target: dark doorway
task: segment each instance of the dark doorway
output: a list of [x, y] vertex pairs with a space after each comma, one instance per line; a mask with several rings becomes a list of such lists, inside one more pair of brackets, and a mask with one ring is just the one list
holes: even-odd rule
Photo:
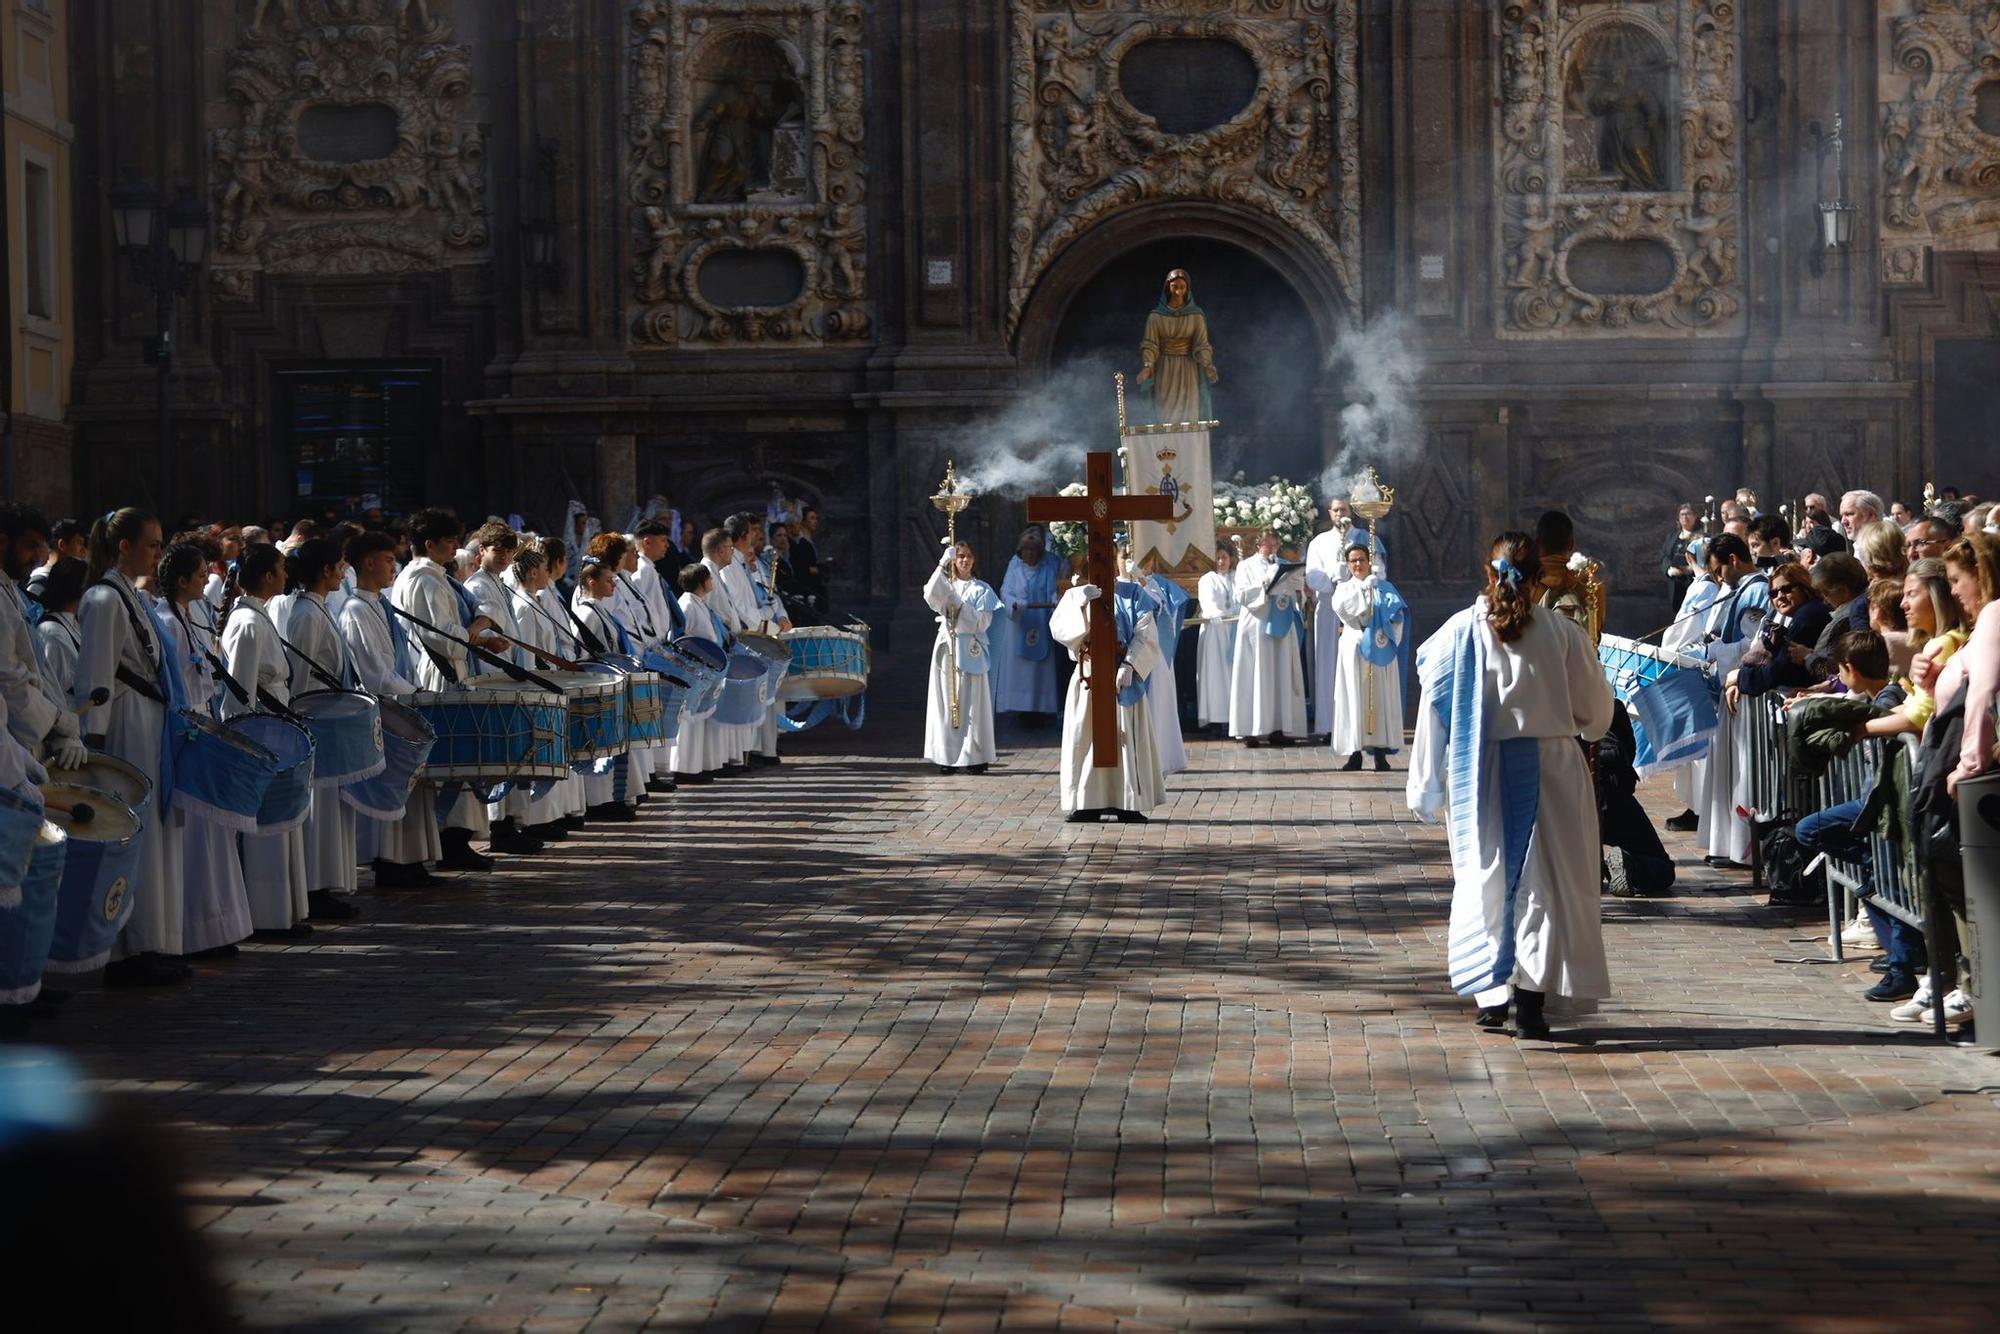
[[1935, 483], [1959, 487], [1960, 493], [1991, 497], [2000, 491], [2000, 338], [1941, 339], [1935, 343], [1934, 394]]
[[376, 508], [390, 514], [406, 513], [424, 504], [424, 453], [438, 443], [441, 400], [440, 370], [436, 365], [402, 364], [320, 364], [281, 369], [275, 373], [274, 419], [283, 476], [290, 489], [284, 502], [305, 515], [329, 510], [344, 516]]
[[[1214, 411], [1222, 425], [1212, 436], [1214, 474], [1220, 481], [1240, 469], [1255, 483], [1276, 474], [1311, 485], [1323, 466], [1319, 404], [1314, 396], [1326, 380], [1318, 331], [1298, 294], [1277, 271], [1251, 253], [1229, 243], [1207, 239], [1153, 241], [1136, 247], [1097, 272], [1075, 295], [1065, 311], [1052, 350], [1051, 371], [1096, 359], [1125, 372], [1129, 385], [1139, 372], [1139, 344], [1147, 316], [1159, 300], [1166, 273], [1177, 267], [1190, 271], [1193, 299], [1204, 311], [1220, 379], [1213, 392]], [[1107, 415], [1111, 413], [1112, 385], [1105, 383]]]

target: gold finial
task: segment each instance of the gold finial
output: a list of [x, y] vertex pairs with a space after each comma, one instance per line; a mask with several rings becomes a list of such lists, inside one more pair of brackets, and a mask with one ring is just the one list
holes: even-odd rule
[[1125, 387], [1125, 377], [1123, 372], [1116, 372], [1114, 376], [1116, 391], [1118, 424], [1121, 435], [1125, 432], [1127, 424], [1127, 411]]

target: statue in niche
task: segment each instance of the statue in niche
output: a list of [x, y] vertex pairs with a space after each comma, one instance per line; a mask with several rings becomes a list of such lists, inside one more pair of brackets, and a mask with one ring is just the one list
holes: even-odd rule
[[693, 124], [693, 137], [701, 148], [696, 170], [695, 201], [703, 203], [740, 203], [769, 190], [787, 198], [804, 193], [804, 96], [781, 51], [766, 38], [745, 34], [723, 50], [709, 68], [727, 71]]
[[1190, 275], [1178, 267], [1167, 274], [1158, 304], [1148, 317], [1141, 343], [1142, 369], [1136, 381], [1141, 410], [1150, 409], [1152, 422], [1174, 424], [1207, 421], [1213, 418], [1210, 386], [1219, 380], [1203, 311], [1192, 299]]
[[1617, 30], [1605, 35], [1579, 58], [1567, 83], [1572, 159], [1586, 159], [1598, 174], [1592, 184], [1630, 191], [1656, 192], [1668, 189], [1666, 103], [1661, 85], [1664, 63], [1652, 52], [1650, 40], [1638, 33]]

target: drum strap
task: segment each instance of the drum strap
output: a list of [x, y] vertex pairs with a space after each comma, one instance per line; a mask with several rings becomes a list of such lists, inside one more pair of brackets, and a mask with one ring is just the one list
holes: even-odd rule
[[574, 608], [566, 598], [558, 598], [577, 630], [590, 654], [597, 655], [605, 651], [604, 643], [577, 614]]
[[[532, 682], [545, 691], [560, 695], [564, 693], [561, 686], [461, 637], [442, 630], [426, 620], [391, 603], [385, 603], [394, 614], [431, 633], [462, 645], [471, 653], [502, 671], [517, 682]], [[427, 644], [427, 649], [450, 681], [457, 683], [458, 677]]]
[[157, 704], [165, 705], [166, 700], [155, 681], [148, 680], [122, 663], [117, 666], [115, 674], [121, 684]]
[[180, 605], [170, 603], [174, 614], [188, 634], [190, 643], [195, 645], [239, 704], [248, 705], [251, 697], [227, 669], [225, 663], [213, 649], [201, 646], [194, 636], [187, 618]]
[[621, 571], [616, 573], [618, 579], [632, 594], [635, 602], [639, 609], [641, 618], [641, 628], [645, 638], [649, 643], [657, 640], [657, 633], [652, 623], [645, 599], [630, 578]]

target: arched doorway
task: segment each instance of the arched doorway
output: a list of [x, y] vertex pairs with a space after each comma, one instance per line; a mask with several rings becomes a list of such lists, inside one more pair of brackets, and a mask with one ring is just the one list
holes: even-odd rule
[[[1253, 482], [1277, 474], [1309, 482], [1320, 474], [1327, 444], [1324, 399], [1339, 387], [1328, 383], [1326, 356], [1344, 309], [1332, 282], [1301, 245], [1215, 205], [1152, 205], [1111, 218], [1065, 250], [1041, 277], [1023, 315], [1017, 339], [1024, 371], [1030, 378], [1093, 362], [1125, 370], [1129, 385], [1139, 372], [1138, 341], [1169, 269], [1180, 267], [1191, 273], [1194, 297], [1206, 316], [1220, 377], [1213, 399], [1221, 428], [1215, 433], [1213, 467], [1219, 479], [1241, 468]], [[1113, 389], [1105, 384], [1107, 414]]]

